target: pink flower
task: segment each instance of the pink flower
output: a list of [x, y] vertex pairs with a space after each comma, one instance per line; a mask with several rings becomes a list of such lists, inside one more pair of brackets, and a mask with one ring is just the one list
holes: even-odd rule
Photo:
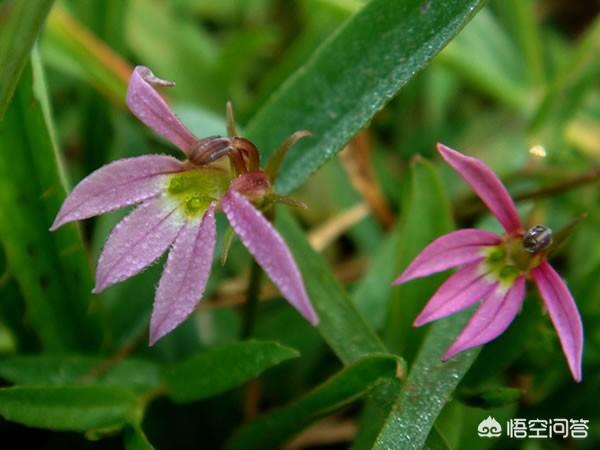
[[572, 374], [576, 381], [581, 381], [581, 362], [583, 346], [583, 332], [581, 319], [573, 298], [564, 282], [548, 262], [545, 253], [551, 243], [551, 230], [541, 225], [524, 230], [513, 202], [504, 186], [492, 170], [479, 160], [462, 154], [438, 143], [438, 151], [448, 164], [462, 176], [496, 217], [506, 231], [502, 236], [478, 229], [465, 229], [452, 232], [438, 238], [424, 249], [411, 263], [394, 283], [398, 284], [455, 267], [461, 268], [447, 279], [436, 292], [416, 319], [414, 325], [419, 326], [457, 312], [480, 301], [478, 308], [457, 339], [443, 356], [444, 361], [464, 350], [487, 343], [503, 333], [520, 310], [525, 294], [525, 281], [529, 278], [534, 280], [556, 330]]
[[[259, 168], [258, 150], [249, 140], [235, 136], [198, 139], [180, 121], [151, 85], [170, 86], [175, 84], [156, 78], [147, 67], [137, 66], [130, 78], [127, 95], [127, 103], [131, 111], [147, 126], [177, 146], [188, 158], [184, 161], [165, 155], [150, 155], [119, 160], [100, 168], [80, 182], [66, 199], [50, 229], [54, 230], [66, 223], [91, 217], [130, 205], [140, 204], [114, 228], [99, 258], [93, 292], [97, 293], [144, 270], [169, 249], [169, 255], [156, 292], [150, 327], [150, 345], [174, 329], [192, 313], [203, 294], [210, 271], [216, 239], [215, 212], [222, 210], [242, 242], [292, 305], [313, 325], [318, 324], [318, 318], [309, 300], [299, 271], [290, 251], [279, 234], [255, 206], [267, 206], [274, 198], [270, 176]], [[235, 131], [231, 120], [230, 131]]]

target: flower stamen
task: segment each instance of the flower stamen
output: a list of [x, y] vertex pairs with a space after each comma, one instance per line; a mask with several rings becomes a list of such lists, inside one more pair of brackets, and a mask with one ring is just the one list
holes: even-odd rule
[[207, 165], [227, 155], [232, 149], [232, 144], [231, 139], [219, 136], [212, 136], [199, 140], [197, 143], [189, 152], [189, 161], [193, 164], [199, 166]]

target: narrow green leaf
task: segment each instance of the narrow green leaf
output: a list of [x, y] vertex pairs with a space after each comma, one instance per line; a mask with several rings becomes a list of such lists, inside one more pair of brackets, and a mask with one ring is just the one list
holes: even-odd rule
[[546, 79], [544, 59], [544, 50], [542, 42], [542, 29], [540, 17], [536, 14], [537, 2], [534, 0], [506, 0], [508, 1], [495, 2], [493, 6], [508, 26], [508, 30], [518, 45], [525, 61], [529, 78], [533, 83], [544, 84]]
[[158, 77], [173, 78], [177, 83], [177, 89], [170, 90], [170, 95], [190, 101], [196, 101], [215, 112], [220, 113], [224, 111], [227, 98], [223, 80], [216, 76], [218, 57], [218, 48], [212, 36], [193, 23], [192, 17], [176, 16], [175, 11], [169, 4], [154, 0], [130, 0], [125, 32], [128, 45], [143, 62], [152, 68]]
[[312, 249], [307, 241], [303, 232], [289, 213], [282, 210], [278, 212], [277, 220], [278, 228], [292, 252], [301, 270], [307, 291], [320, 319], [318, 327], [320, 333], [340, 359], [347, 364], [366, 354], [386, 352], [385, 348], [382, 343], [355, 308], [340, 284], [335, 278], [324, 260]]
[[[401, 231], [394, 257], [397, 277], [422, 250], [435, 239], [451, 230], [453, 226], [450, 203], [435, 167], [425, 159], [417, 157], [411, 162], [410, 179], [407, 192], [407, 199], [399, 227]], [[404, 356], [409, 362], [413, 359], [424, 334], [423, 328], [416, 329], [411, 325], [418, 313], [440, 284], [440, 276], [416, 280], [392, 288], [384, 338], [389, 349]]]
[[372, 355], [360, 359], [346, 367], [301, 399], [287, 406], [264, 415], [254, 421], [237, 432], [227, 446], [227, 450], [278, 448], [289, 438], [313, 422], [333, 412], [354, 402], [369, 392], [381, 378], [395, 378], [399, 360], [391, 355]]
[[[412, 327], [412, 322], [426, 301], [439, 285], [439, 277], [433, 277], [412, 281], [405, 285], [391, 286], [391, 283], [420, 251], [433, 240], [453, 228], [449, 202], [437, 173], [432, 164], [417, 156], [411, 163], [410, 176], [407, 185], [402, 220], [398, 223], [381, 255], [377, 257], [371, 270], [379, 269], [377, 273], [367, 276], [356, 295], [372, 288], [364, 301], [374, 301], [383, 312], [387, 308], [384, 336], [389, 349], [403, 356], [409, 363], [413, 360], [427, 329]], [[391, 386], [370, 398], [364, 411], [358, 436], [353, 449], [363, 449], [370, 448], [381, 429], [385, 420], [394, 407], [394, 399], [398, 397], [398, 390]], [[379, 312], [380, 320], [383, 321], [383, 313]], [[385, 286], [376, 286], [377, 280]]]
[[361, 314], [373, 329], [381, 329], [385, 321], [386, 313], [391, 292], [394, 288], [391, 283], [398, 275], [398, 269], [394, 264], [389, 263], [397, 259], [399, 243], [401, 236], [401, 226], [396, 225], [387, 237], [380, 245], [375, 254], [366, 273], [351, 294], [353, 303]]
[[132, 69], [130, 65], [109, 47], [100, 40], [88, 29], [63, 9], [58, 6], [52, 10], [48, 20], [48, 24], [42, 43], [42, 54], [46, 62], [55, 69], [68, 74], [91, 85], [116, 105], [123, 108], [128, 79]]
[[91, 274], [82, 238], [76, 225], [68, 225], [51, 234], [48, 230], [66, 194], [64, 173], [55, 143], [43, 73], [36, 52], [31, 65], [25, 69], [4, 120], [0, 122], [0, 207], [4, 213], [0, 215], [0, 239], [5, 247], [9, 270], [17, 280], [23, 293], [32, 327], [39, 336], [45, 348], [55, 351], [78, 350], [94, 348], [98, 341], [98, 325], [91, 302]]
[[564, 138], [564, 130], [569, 121], [578, 110], [590, 88], [594, 87], [600, 75], [600, 62], [597, 56], [600, 49], [600, 18], [596, 17], [584, 34], [553, 82], [548, 86], [531, 119], [528, 131], [535, 139], [545, 145], [551, 145], [556, 148]]
[[145, 390], [158, 387], [160, 383], [159, 367], [154, 362], [138, 359], [126, 359], [113, 365], [107, 365], [108, 359], [97, 357], [79, 355], [65, 356], [34, 355], [30, 356], [16, 356], [0, 360], [0, 377], [16, 384], [43, 384], [50, 385], [87, 383], [119, 385]]
[[510, 108], [520, 112], [526, 111], [531, 102], [531, 92], [525, 62], [507, 33], [498, 22], [494, 15], [488, 10], [484, 8], [473, 20], [448, 46], [439, 56], [439, 60], [453, 69], [463, 78], [475, 87]]
[[2, 25], [0, 37], [0, 91], [0, 121], [4, 115], [16, 87], [20, 75], [28, 60], [30, 52], [41, 29], [54, 0], [9, 0], [0, 4], [0, 21]]
[[422, 448], [438, 415], [456, 387], [479, 353], [479, 348], [464, 352], [444, 363], [440, 358], [466, 323], [468, 316], [472, 314], [472, 309], [442, 320], [432, 326], [396, 402], [372, 448], [378, 450], [397, 449], [416, 450]]
[[91, 429], [121, 426], [135, 419], [135, 396], [128, 390], [113, 386], [86, 385], [84, 386], [20, 386], [0, 389], [0, 415], [7, 420], [17, 422], [28, 426], [63, 431], [86, 431]]
[[285, 161], [277, 185], [279, 191], [286, 194], [302, 183], [307, 177], [344, 146], [403, 85], [415, 75], [464, 25], [482, 4], [483, 0], [460, 0], [439, 4], [435, 2], [425, 3], [421, 0], [372, 0], [335, 32], [314, 54], [271, 98], [247, 126], [248, 136], [266, 155], [270, 155], [284, 138], [298, 130], [305, 129], [313, 133], [313, 138], [304, 139]]
[[299, 356], [298, 352], [292, 348], [286, 347], [275, 342], [250, 340], [241, 342], [236, 342], [211, 349], [172, 366], [164, 371], [164, 376], [169, 396], [178, 402], [187, 402], [194, 401], [217, 395], [240, 385], [256, 377], [266, 370], [284, 361]]

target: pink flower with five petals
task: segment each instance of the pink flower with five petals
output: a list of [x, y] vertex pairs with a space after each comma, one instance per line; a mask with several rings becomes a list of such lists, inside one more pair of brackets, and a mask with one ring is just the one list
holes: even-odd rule
[[502, 334], [520, 311], [525, 294], [525, 283], [528, 278], [533, 279], [556, 330], [571, 372], [576, 381], [581, 381], [581, 363], [583, 347], [583, 331], [581, 319], [573, 298], [566, 284], [547, 261], [546, 251], [551, 243], [551, 230], [540, 225], [524, 230], [512, 199], [504, 186], [492, 170], [479, 160], [462, 154], [438, 143], [438, 150], [444, 160], [462, 176], [500, 222], [506, 233], [501, 236], [479, 229], [465, 229], [452, 232], [438, 238], [424, 249], [410, 264], [393, 284], [399, 284], [455, 267], [461, 268], [446, 280], [435, 293], [415, 320], [414, 325], [419, 326], [455, 313], [480, 301], [478, 308], [456, 340], [443, 356], [444, 361], [464, 350], [487, 343]]
[[178, 147], [187, 158], [184, 162], [167, 155], [149, 155], [119, 160], [102, 167], [81, 181], [65, 200], [50, 230], [54, 230], [66, 223], [91, 217], [134, 204], [140, 204], [115, 227], [105, 245], [98, 261], [94, 294], [143, 271], [169, 249], [169, 255], [156, 292], [150, 326], [150, 345], [174, 329], [192, 313], [203, 294], [210, 271], [216, 239], [215, 211], [223, 210], [236, 234], [289, 302], [313, 325], [318, 324], [318, 318], [309, 300], [298, 268], [289, 249], [279, 234], [258, 209], [277, 197], [272, 191], [272, 181], [268, 174], [259, 168], [258, 150], [251, 142], [238, 136], [197, 138], [181, 122], [152, 86], [173, 86], [172, 82], [157, 79], [147, 67], [137, 66], [130, 77], [126, 101], [133, 114], [147, 126]]

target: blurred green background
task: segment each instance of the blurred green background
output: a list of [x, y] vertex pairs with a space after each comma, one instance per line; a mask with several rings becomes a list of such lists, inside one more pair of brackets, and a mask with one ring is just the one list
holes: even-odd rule
[[[64, 0], [0, 1], [0, 187], [0, 434], [3, 448], [94, 449], [281, 448], [340, 449], [428, 448], [435, 449], [592, 449], [600, 447], [600, 241], [600, 207], [597, 182], [600, 177], [600, 3], [594, 0], [389, 1], [331, 0]], [[225, 266], [215, 260], [207, 292], [195, 315], [151, 349], [147, 345], [148, 321], [162, 262], [95, 297], [90, 293], [96, 259], [111, 228], [127, 211], [114, 213], [51, 233], [47, 231], [68, 189], [92, 171], [114, 159], [150, 153], [177, 153], [127, 112], [124, 97], [129, 74], [135, 64], [149, 65], [157, 76], [178, 82], [165, 95], [184, 123], [199, 137], [225, 133], [225, 102], [231, 99], [239, 126], [260, 147], [264, 162], [281, 140], [295, 130], [307, 129], [315, 135], [292, 150], [277, 187], [310, 206], [305, 210], [279, 208], [277, 224], [299, 263], [310, 295], [323, 321], [318, 330], [306, 324], [265, 279], [253, 342], [238, 341], [250, 259], [240, 243], [235, 240]], [[465, 185], [434, 153], [437, 141], [482, 159], [497, 172], [517, 201], [523, 219], [558, 229], [587, 213], [552, 262], [571, 287], [584, 321], [585, 345], [582, 384], [573, 383], [552, 325], [533, 289], [517, 319], [502, 337], [443, 366], [438, 360], [469, 315], [444, 320], [439, 325], [411, 328], [414, 318], [444, 277], [436, 276], [391, 289], [390, 282], [427, 243], [454, 227], [474, 226], [499, 231], [499, 227]], [[477, 424], [490, 415], [504, 425], [509, 418], [589, 419], [587, 439], [479, 439]], [[220, 240], [226, 228], [219, 222]]]

